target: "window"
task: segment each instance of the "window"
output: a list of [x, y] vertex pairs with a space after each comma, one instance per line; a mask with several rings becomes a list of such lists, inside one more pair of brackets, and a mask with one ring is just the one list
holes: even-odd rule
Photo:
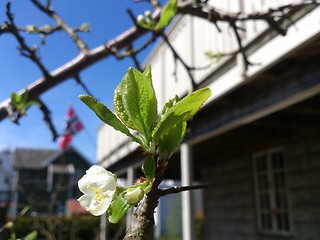
[[257, 218], [258, 229], [260, 232], [273, 233], [289, 233], [291, 229], [289, 210], [288, 197], [286, 173], [285, 157], [282, 149], [275, 149], [260, 153], [254, 155], [253, 160], [256, 196]]

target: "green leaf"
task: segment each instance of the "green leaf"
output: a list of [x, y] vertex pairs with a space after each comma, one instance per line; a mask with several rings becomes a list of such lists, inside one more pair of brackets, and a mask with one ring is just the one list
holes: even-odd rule
[[179, 97], [176, 94], [175, 97], [174, 97], [165, 103], [165, 104], [162, 111], [160, 116], [159, 117], [159, 122], [165, 115], [176, 103], [180, 101]]
[[81, 101], [83, 101], [90, 109], [94, 111], [99, 118], [100, 120], [114, 128], [114, 129], [119, 131], [123, 133], [129, 137], [140, 144], [142, 143], [134, 136], [133, 136], [123, 123], [102, 103], [96, 100], [96, 99], [89, 95], [80, 95], [79, 97]]
[[19, 105], [17, 104], [21, 103], [22, 97], [20, 94], [13, 92], [11, 95], [11, 99], [15, 105]]
[[80, 31], [85, 32], [90, 32], [90, 24], [88, 23], [82, 23], [82, 24], [79, 28]]
[[19, 112], [20, 114], [24, 115], [26, 111], [31, 105], [35, 105], [40, 106], [40, 103], [36, 101], [28, 101], [28, 90], [25, 90], [22, 94], [14, 93], [11, 94], [11, 98], [12, 102], [15, 107]]
[[223, 56], [224, 55], [220, 52], [215, 53], [217, 54], [212, 53], [214, 52], [208, 51], [204, 53], [206, 54], [205, 55], [208, 59], [209, 60], [214, 61], [216, 63], [220, 62]]
[[28, 96], [29, 94], [28, 90], [25, 90], [21, 95], [21, 103], [25, 104], [28, 100]]
[[186, 121], [192, 117], [198, 111], [205, 101], [209, 98], [211, 94], [211, 90], [209, 88], [205, 88], [196, 91], [188, 95], [183, 99], [170, 108], [170, 110], [166, 112], [152, 132], [152, 136], [154, 141], [158, 141], [161, 136], [165, 134], [178, 124]]
[[151, 21], [149, 22], [145, 21], [145, 19], [142, 21], [138, 21], [137, 24], [141, 27], [145, 29], [150, 30], [152, 31], [154, 28], [155, 23]]
[[145, 176], [149, 182], [152, 182], [155, 176], [155, 168], [156, 170], [155, 162], [154, 158], [151, 156], [147, 156], [144, 161], [143, 166], [142, 168], [145, 175]]
[[122, 90], [121, 92], [122, 85], [122, 81], [115, 90], [114, 95], [114, 105], [115, 111], [117, 115], [120, 119], [126, 126], [127, 127], [134, 130], [137, 130], [137, 128], [132, 122], [129, 118], [127, 114], [123, 105], [122, 96]]
[[10, 240], [16, 240], [16, 235], [13, 231], [10, 235]]
[[161, 13], [160, 18], [155, 27], [154, 30], [160, 30], [167, 26], [175, 15], [177, 11], [177, 0], [169, 0], [165, 5], [162, 10]]
[[184, 121], [177, 124], [168, 131], [166, 133], [162, 134], [158, 141], [158, 153], [161, 159], [169, 159], [173, 153], [179, 145], [183, 138], [185, 134], [187, 123]]
[[116, 223], [120, 221], [124, 215], [128, 210], [131, 206], [128, 204], [126, 200], [125, 200], [120, 196], [116, 196], [113, 200], [111, 204], [108, 209], [108, 216], [109, 222], [114, 223]]
[[122, 103], [126, 113], [131, 121], [137, 129], [145, 138], [148, 143], [151, 138], [151, 132], [154, 126], [155, 121], [157, 117], [157, 102], [152, 84], [151, 68], [149, 65], [143, 73], [142, 73], [134, 69], [129, 68], [121, 83], [121, 89]]
[[[157, 152], [160, 156], [161, 159], [169, 159], [172, 154], [176, 149], [182, 140], [185, 134], [186, 126], [186, 122], [184, 121], [177, 124], [167, 132], [160, 137], [158, 141], [158, 152]], [[167, 115], [165, 114], [170, 111], [172, 107], [180, 101], [179, 97], [176, 94], [176, 96], [168, 101], [165, 105], [159, 118], [159, 121]]]
[[23, 238], [26, 240], [36, 240], [38, 236], [38, 235], [37, 231], [32, 231], [32, 232], [28, 234], [28, 235]]

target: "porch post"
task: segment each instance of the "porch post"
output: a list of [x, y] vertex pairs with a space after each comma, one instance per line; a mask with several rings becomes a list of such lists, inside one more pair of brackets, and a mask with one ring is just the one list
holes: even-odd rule
[[[191, 191], [186, 191], [182, 192], [182, 225], [183, 239], [186, 240], [193, 240], [195, 239], [194, 228], [194, 214], [192, 200], [192, 195]], [[191, 185], [192, 183], [193, 178], [192, 165], [192, 148], [189, 144], [185, 143], [184, 143], [180, 145], [181, 179], [181, 185], [184, 186]]]
[[[134, 166], [133, 168], [132, 166], [127, 169], [127, 186], [132, 185], [133, 185], [134, 181]], [[131, 218], [133, 211], [133, 209], [131, 208], [127, 211], [126, 218], [126, 230], [128, 230], [130, 226]]]
[[107, 235], [107, 214], [105, 213], [101, 215], [100, 220], [100, 240], [108, 240]]

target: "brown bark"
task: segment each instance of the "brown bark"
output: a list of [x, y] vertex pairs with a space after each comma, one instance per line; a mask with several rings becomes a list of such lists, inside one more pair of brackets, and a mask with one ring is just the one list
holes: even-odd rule
[[149, 194], [145, 196], [141, 202], [140, 202], [133, 215], [132, 215], [130, 227], [126, 234], [124, 238], [126, 240], [132, 239], [139, 240], [144, 240], [148, 239], [149, 236], [153, 229], [154, 223], [154, 211], [158, 204], [159, 197], [156, 194], [150, 193]]

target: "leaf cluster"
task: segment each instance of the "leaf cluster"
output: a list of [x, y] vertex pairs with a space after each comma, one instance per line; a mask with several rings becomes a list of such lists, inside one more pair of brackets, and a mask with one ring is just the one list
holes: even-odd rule
[[139, 16], [137, 20], [137, 24], [141, 27], [152, 31], [159, 31], [163, 29], [167, 26], [168, 26], [171, 21], [175, 15], [177, 11], [177, 5], [178, 1], [176, 0], [169, 0], [165, 5], [161, 11], [160, 17], [158, 21], [155, 21], [152, 17], [151, 13], [148, 11], [145, 12], [144, 16], [140, 15]]
[[186, 122], [196, 113], [211, 94], [211, 90], [207, 88], [198, 90], [188, 95], [181, 100], [176, 96], [168, 101], [158, 116], [157, 101], [154, 89], [152, 83], [151, 67], [149, 65], [142, 73], [130, 67], [116, 89], [114, 96], [114, 104], [115, 114], [102, 103], [89, 95], [80, 95], [79, 97], [90, 109], [94, 111], [100, 120], [126, 135], [133, 141], [137, 142], [143, 150], [147, 156], [157, 157], [158, 156], [162, 159], [168, 159], [179, 144], [183, 138], [186, 128]]
[[79, 98], [92, 110], [93, 110], [100, 120], [126, 135], [133, 141], [137, 143], [144, 152], [146, 156], [142, 167], [146, 180], [138, 184], [124, 188], [119, 188], [108, 210], [110, 222], [118, 222], [130, 207], [135, 205], [142, 199], [144, 194], [149, 192], [154, 179], [158, 160], [167, 162], [184, 137], [186, 129], [187, 121], [196, 113], [211, 94], [211, 90], [207, 88], [198, 90], [188, 95], [184, 98], [180, 100], [178, 96], [175, 96], [166, 103], [160, 114], [158, 114], [157, 100], [152, 82], [151, 67], [149, 66], [142, 72], [129, 67], [129, 69], [116, 89], [114, 95], [114, 113], [102, 103], [89, 95], [80, 95]]
[[40, 106], [41, 104], [39, 102], [30, 100], [28, 98], [28, 92], [27, 90], [22, 93], [23, 94], [16, 93], [12, 93], [11, 96], [11, 102], [12, 104], [18, 112], [22, 116], [26, 114], [27, 109], [33, 105], [34, 105]]

